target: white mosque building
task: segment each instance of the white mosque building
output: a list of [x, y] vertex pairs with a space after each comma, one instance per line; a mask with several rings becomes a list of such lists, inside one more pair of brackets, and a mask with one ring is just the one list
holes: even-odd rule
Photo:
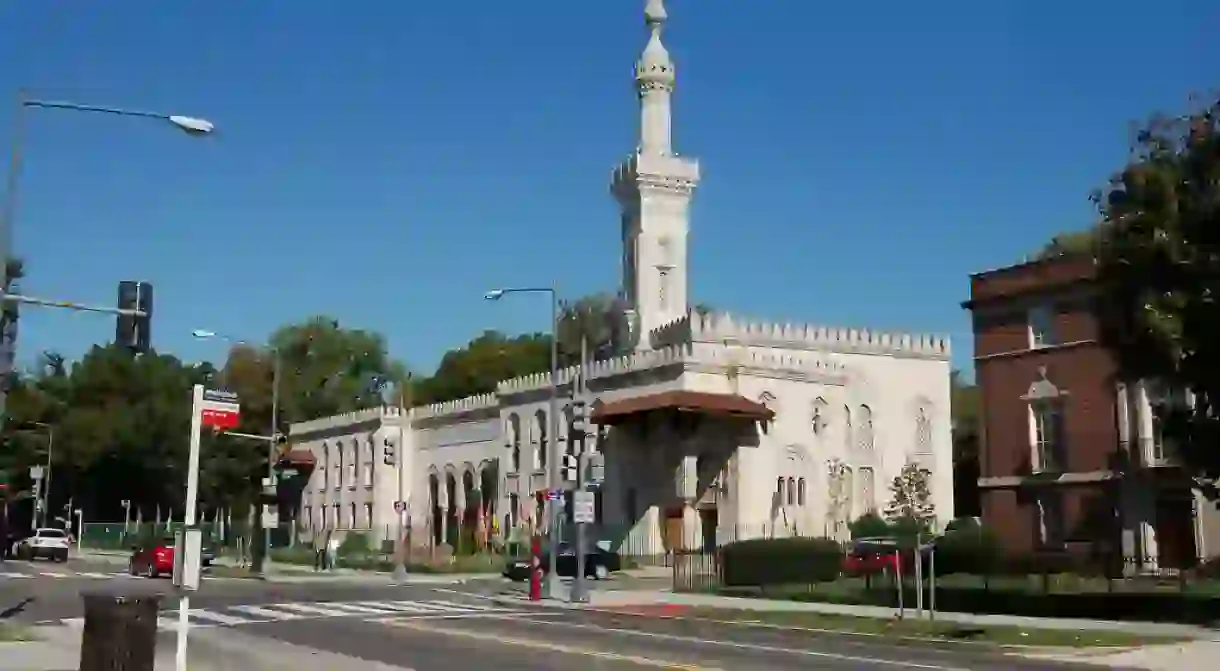
[[[613, 171], [610, 189], [622, 209], [622, 294], [630, 307], [633, 341], [622, 356], [587, 364], [584, 377], [597, 435], [589, 447], [605, 456], [605, 479], [596, 495], [596, 535], [630, 554], [661, 554], [670, 549], [753, 537], [795, 535], [847, 538], [847, 523], [866, 512], [883, 510], [890, 498], [890, 484], [906, 463], [916, 463], [930, 471], [930, 495], [941, 527], [953, 516], [950, 410], [950, 344], [940, 336], [745, 321], [725, 314], [696, 314], [687, 307], [689, 204], [700, 177], [700, 163], [672, 151], [671, 105], [676, 69], [661, 39], [667, 16], [662, 0], [647, 0], [645, 16], [650, 35], [635, 71], [641, 110], [638, 149]], [[296, 516], [302, 532], [365, 530], [376, 539], [393, 539], [404, 524], [414, 545], [460, 542], [457, 527], [509, 532], [542, 523], [542, 508], [535, 495], [547, 487], [548, 440], [571, 450], [564, 420], [557, 436], [548, 436], [549, 372], [500, 382], [494, 393], [407, 410], [386, 406], [294, 424], [289, 431], [295, 450], [309, 450], [317, 462]], [[564, 413], [578, 372], [575, 367], [559, 371]]]

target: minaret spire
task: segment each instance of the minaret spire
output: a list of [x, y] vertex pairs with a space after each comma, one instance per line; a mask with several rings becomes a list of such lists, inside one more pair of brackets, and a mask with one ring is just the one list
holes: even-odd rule
[[650, 36], [636, 68], [636, 79], [641, 105], [640, 152], [645, 153], [667, 155], [671, 153], [671, 97], [676, 78], [674, 64], [661, 39], [661, 34], [668, 17], [662, 0], [647, 0], [644, 13]]
[[699, 163], [691, 158], [674, 153], [671, 140], [671, 99], [675, 81], [675, 66], [662, 41], [662, 31], [669, 18], [662, 0], [645, 0], [644, 17], [650, 36], [635, 68], [635, 80], [640, 103], [639, 141], [634, 152], [614, 170], [610, 187], [621, 208], [622, 262], [622, 294], [631, 323], [632, 345], [637, 350], [650, 349], [653, 331], [686, 316], [688, 308], [687, 255], [691, 196], [700, 179]]

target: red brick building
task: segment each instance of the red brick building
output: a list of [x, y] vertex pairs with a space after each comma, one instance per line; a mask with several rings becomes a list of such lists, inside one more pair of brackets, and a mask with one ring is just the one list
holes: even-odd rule
[[963, 305], [973, 313], [976, 379], [980, 395], [980, 485], [984, 523], [997, 532], [1010, 552], [1020, 553], [1057, 549], [1112, 560], [1121, 554], [1130, 570], [1186, 567], [1220, 552], [1220, 516], [1173, 462], [1172, 450], [1159, 441], [1152, 406], [1167, 399], [1145, 382], [1125, 384], [1118, 379], [1115, 361], [1100, 341], [1093, 303], [1097, 290], [1094, 262], [1087, 258], [1057, 257], [974, 274], [971, 278], [971, 298]]

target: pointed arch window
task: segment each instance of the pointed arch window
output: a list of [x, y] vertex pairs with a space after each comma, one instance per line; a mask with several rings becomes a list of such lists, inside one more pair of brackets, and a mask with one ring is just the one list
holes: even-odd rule
[[537, 469], [542, 470], [546, 469], [548, 450], [547, 445], [548, 435], [547, 437], [548, 425], [546, 411], [539, 409], [534, 415], [534, 434], [537, 438], [534, 442], [534, 463]]
[[867, 451], [873, 451], [875, 442], [874, 431], [874, 417], [872, 409], [867, 405], [861, 405], [859, 408], [859, 424], [857, 440], [860, 449]]
[[853, 436], [852, 412], [849, 406], [845, 405], [843, 409], [844, 413], [844, 443], [846, 448], [850, 450], [852, 446]]
[[812, 430], [815, 435], [820, 437], [826, 428], [827, 420], [826, 416], [827, 408], [827, 403], [823, 398], [819, 397], [813, 403], [811, 423]]
[[806, 504], [806, 481], [804, 477], [798, 479], [797, 484], [797, 505], [803, 508]]
[[508, 419], [508, 425], [510, 456], [510, 472], [515, 473], [519, 472], [521, 464], [521, 430], [520, 417], [515, 413], [511, 413]]
[[795, 478], [789, 477], [787, 480], [787, 497], [786, 501], [789, 506], [795, 505], [796, 501], [796, 483]]

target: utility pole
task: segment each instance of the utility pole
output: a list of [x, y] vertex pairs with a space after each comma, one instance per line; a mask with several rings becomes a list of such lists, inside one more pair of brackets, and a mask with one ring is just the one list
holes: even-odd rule
[[587, 601], [587, 587], [585, 578], [586, 564], [585, 532], [588, 521], [584, 516], [583, 506], [592, 493], [587, 490], [586, 463], [588, 426], [587, 422], [585, 397], [587, 396], [587, 340], [582, 333], [578, 383], [573, 385], [574, 426], [568, 428], [577, 442], [577, 468], [576, 487], [573, 493], [573, 520], [575, 524], [575, 533], [576, 573], [571, 599], [574, 603]]
[[411, 429], [408, 419], [412, 401], [408, 400], [411, 389], [411, 376], [409, 372], [405, 383], [398, 392], [399, 428], [396, 465], [397, 487], [397, 497], [395, 503], [395, 510], [397, 518], [396, 557], [393, 578], [396, 582], [406, 581], [407, 576], [406, 563], [409, 551], [409, 538], [404, 541], [404, 529], [409, 526], [410, 514], [410, 506], [406, 499], [404, 477], [407, 472], [405, 462], [407, 454], [406, 441]]

